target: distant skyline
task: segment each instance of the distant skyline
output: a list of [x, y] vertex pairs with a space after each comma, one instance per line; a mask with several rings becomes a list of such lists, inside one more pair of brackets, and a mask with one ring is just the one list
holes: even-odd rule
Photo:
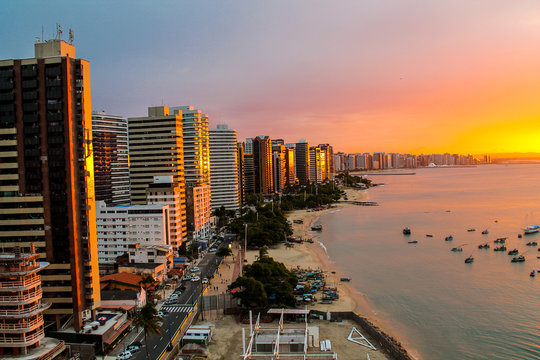
[[316, 0], [290, 1], [266, 1], [238, 0], [233, 2], [189, 1], [104, 1], [81, 2], [53, 1], [3, 1], [0, 7], [0, 59], [33, 57], [34, 38], [41, 37], [43, 24], [45, 39], [54, 38], [56, 22], [62, 24], [66, 41], [69, 27], [75, 31], [76, 56], [91, 61], [92, 91], [92, 109], [122, 116], [146, 116], [147, 106], [189, 104], [209, 114], [211, 128], [222, 122], [238, 130], [238, 139], [262, 134], [292, 142], [305, 138], [312, 144], [331, 143], [336, 152], [473, 153], [540, 152], [540, 25], [540, 1], [481, 0], [476, 2], [452, 0], [442, 2], [403, 0], [379, 2], [356, 0], [333, 2]]

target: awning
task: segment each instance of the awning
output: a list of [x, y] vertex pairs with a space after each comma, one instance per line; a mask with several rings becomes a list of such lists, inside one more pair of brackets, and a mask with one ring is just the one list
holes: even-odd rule
[[132, 320], [127, 320], [126, 322], [115, 331], [106, 339], [104, 339], [104, 343], [108, 345], [109, 345], [115, 341], [122, 332], [128, 328], [128, 327], [132, 322]]

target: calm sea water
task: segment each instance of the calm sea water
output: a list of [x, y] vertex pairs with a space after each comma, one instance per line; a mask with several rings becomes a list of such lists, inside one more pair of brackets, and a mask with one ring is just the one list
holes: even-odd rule
[[[351, 207], [323, 216], [320, 220], [324, 228], [320, 239], [327, 246], [329, 258], [336, 262], [342, 273], [352, 277], [351, 285], [364, 294], [383, 323], [390, 323], [390, 332], [409, 345], [424, 359], [540, 359], [540, 273], [534, 278], [529, 276], [532, 269], [540, 270], [540, 250], [524, 245], [530, 241], [540, 242], [540, 233], [518, 239], [517, 235], [525, 225], [540, 224], [540, 165], [492, 165], [466, 168], [415, 169], [416, 175], [406, 176], [371, 176], [375, 183], [386, 184], [366, 191], [368, 201], [378, 201], [379, 207]], [[527, 257], [525, 263], [511, 263], [507, 252], [494, 252], [494, 239], [507, 236], [507, 249], [516, 248]], [[405, 237], [401, 231], [406, 225], [412, 229], [412, 236]], [[488, 241], [492, 247], [488, 250], [478, 250], [477, 246]], [[472, 254], [475, 259], [473, 264], [465, 264], [464, 259]], [[452, 252], [451, 247], [463, 246], [463, 253]], [[453, 234], [454, 240], [447, 243], [443, 238]], [[418, 240], [418, 244], [408, 244], [407, 240]], [[489, 230], [488, 236], [480, 233], [485, 229]], [[475, 228], [476, 232], [467, 232], [468, 228]]]

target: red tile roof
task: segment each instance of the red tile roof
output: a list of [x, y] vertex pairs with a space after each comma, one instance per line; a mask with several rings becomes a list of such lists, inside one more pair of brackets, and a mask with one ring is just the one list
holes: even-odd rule
[[106, 275], [100, 278], [101, 287], [107, 284], [105, 283], [113, 282], [126, 284], [134, 286], [139, 287], [143, 277], [140, 275], [128, 273], [116, 273], [114, 274]]

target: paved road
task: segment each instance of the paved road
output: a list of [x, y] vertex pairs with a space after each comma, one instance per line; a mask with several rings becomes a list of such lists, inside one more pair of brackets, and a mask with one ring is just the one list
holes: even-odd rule
[[[151, 360], [158, 359], [166, 349], [172, 339], [178, 331], [184, 321], [189, 315], [192, 310], [193, 306], [199, 299], [204, 288], [200, 281], [196, 282], [184, 281], [183, 284], [186, 288], [179, 297], [176, 304], [168, 305], [164, 305], [160, 308], [168, 311], [162, 324], [163, 330], [160, 335], [149, 335], [147, 339], [150, 358]], [[217, 269], [219, 258], [216, 258], [215, 253], [207, 253], [197, 266], [200, 268], [200, 275], [201, 279], [205, 277], [209, 278], [213, 276]], [[135, 340], [143, 343], [143, 348], [133, 355], [133, 360], [146, 360], [146, 354], [143, 333]]]

